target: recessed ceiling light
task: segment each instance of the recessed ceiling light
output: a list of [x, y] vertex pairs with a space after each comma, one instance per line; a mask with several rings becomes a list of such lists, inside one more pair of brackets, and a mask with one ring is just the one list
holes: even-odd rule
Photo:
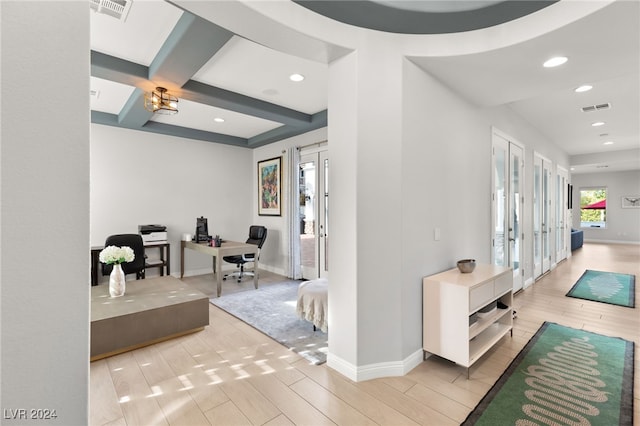
[[544, 62], [543, 66], [547, 68], [560, 66], [561, 65], [565, 63], [569, 59], [566, 57], [561, 56], [557, 57], [554, 57]]
[[606, 123], [603, 122], [595, 122], [591, 124], [593, 127], [597, 127], [602, 126]]
[[586, 92], [592, 89], [594, 87], [590, 85], [581, 85], [575, 89], [575, 92], [578, 93]]
[[300, 82], [304, 80], [306, 78], [302, 75], [297, 73], [295, 74], [290, 75], [289, 79], [294, 82]]
[[570, 167], [570, 170], [573, 171], [575, 170], [575, 167]]
[[615, 143], [612, 141], [607, 141], [602, 144], [604, 145], [611, 145]]
[[216, 117], [215, 119], [214, 117], [214, 121], [218, 123], [222, 123], [226, 121], [224, 119], [220, 117]]

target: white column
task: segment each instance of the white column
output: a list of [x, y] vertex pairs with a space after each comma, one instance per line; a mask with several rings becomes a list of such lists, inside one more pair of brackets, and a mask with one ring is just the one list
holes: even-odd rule
[[[402, 183], [402, 58], [388, 38], [372, 38], [363, 48], [330, 64], [328, 135], [331, 159], [330, 195], [331, 199], [330, 289], [329, 294], [330, 324], [328, 365], [356, 381], [377, 375], [372, 366], [396, 364], [402, 357], [401, 255], [402, 241], [401, 203]], [[379, 375], [389, 375], [382, 367]]]

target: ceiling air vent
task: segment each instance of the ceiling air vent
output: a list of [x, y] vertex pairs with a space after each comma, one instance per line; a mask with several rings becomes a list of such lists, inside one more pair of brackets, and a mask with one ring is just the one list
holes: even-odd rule
[[96, 12], [110, 16], [115, 18], [124, 22], [126, 19], [130, 9], [133, 0], [90, 0], [90, 8]]
[[612, 104], [608, 103], [602, 103], [604, 104], [593, 105], [582, 107], [582, 111], [585, 112], [589, 112], [603, 110], [610, 109]]

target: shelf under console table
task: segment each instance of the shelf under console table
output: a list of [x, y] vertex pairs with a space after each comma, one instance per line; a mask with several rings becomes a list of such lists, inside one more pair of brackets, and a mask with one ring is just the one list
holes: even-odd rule
[[[434, 354], [468, 368], [508, 333], [512, 334], [513, 322], [513, 272], [511, 268], [484, 264], [478, 264], [472, 273], [462, 273], [456, 268], [423, 278], [423, 351]], [[470, 319], [477, 317], [479, 310], [500, 301], [503, 308], [492, 309], [474, 322]]]

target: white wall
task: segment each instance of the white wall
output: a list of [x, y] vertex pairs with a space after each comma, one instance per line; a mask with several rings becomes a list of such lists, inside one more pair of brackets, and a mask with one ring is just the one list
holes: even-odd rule
[[[168, 240], [171, 244], [171, 272], [175, 277], [180, 275], [180, 241], [183, 233], [195, 234], [196, 217], [203, 216], [208, 219], [209, 233], [229, 240], [246, 241], [254, 210], [251, 195], [254, 186], [252, 158], [252, 151], [245, 148], [180, 138], [95, 124], [91, 124], [91, 242], [92, 246], [103, 245], [107, 236], [120, 233], [138, 233], [138, 225], [159, 224], [167, 226]], [[208, 273], [212, 270], [211, 257], [187, 249], [185, 253], [185, 275]], [[158, 269], [149, 269], [149, 276], [158, 275]], [[235, 265], [223, 265], [228, 269], [233, 269]], [[105, 281], [109, 278], [99, 275], [99, 279]]]
[[[407, 60], [405, 66], [405, 114], [402, 169], [403, 176], [401, 208], [403, 212], [402, 272], [404, 352], [405, 356], [421, 347], [421, 334], [422, 326], [421, 277], [454, 267], [457, 260], [463, 258], [474, 258], [481, 262], [491, 262], [491, 127], [495, 126], [525, 146], [524, 252], [526, 268], [525, 279], [532, 278], [532, 250], [530, 246], [532, 231], [532, 180], [533, 151], [542, 152], [555, 163], [567, 167], [568, 157], [510, 109], [505, 107], [482, 109], [471, 104]], [[440, 241], [434, 241], [434, 228], [440, 228], [441, 237]]]
[[[260, 268], [285, 275], [288, 259], [286, 172], [288, 167], [287, 148], [325, 141], [327, 137], [326, 127], [253, 150], [218, 144], [92, 124], [91, 143], [91, 245], [102, 245], [108, 235], [116, 233], [137, 233], [139, 224], [162, 224], [168, 227], [168, 238], [172, 245], [171, 260], [172, 275], [178, 276], [180, 263], [180, 240], [183, 233], [194, 233], [196, 217], [203, 216], [207, 218], [211, 235], [218, 233], [224, 238], [239, 241], [246, 240], [249, 225], [265, 225], [268, 229], [268, 236], [261, 252]], [[282, 216], [258, 216], [257, 161], [282, 156]], [[186, 276], [211, 272], [211, 258], [187, 250], [185, 264]], [[147, 272], [152, 276], [157, 274], [156, 268]], [[99, 274], [100, 281], [108, 280]], [[228, 269], [234, 265], [223, 265]]]
[[[2, 424], [41, 424], [84, 425], [88, 423], [89, 355], [89, 69], [89, 12], [86, 2], [34, 2], [0, 1], [2, 52], [0, 85], [2, 90], [0, 179], [2, 200], [0, 236], [1, 263], [0, 276], [0, 407], [2, 411]], [[32, 418], [29, 409], [55, 410], [56, 419]]]
[[[408, 60], [405, 64], [405, 132], [403, 148], [403, 247], [403, 280], [405, 328], [404, 350], [408, 353], [422, 347], [422, 277], [454, 267], [458, 259], [471, 258], [484, 263], [490, 262], [490, 208], [491, 122], [479, 111], [451, 92]], [[434, 240], [434, 228], [439, 228], [441, 235], [439, 242]]]
[[[640, 195], [640, 171], [608, 172], [600, 173], [574, 174], [570, 177], [573, 185], [573, 193], [572, 228], [583, 229], [585, 241], [604, 242], [627, 242], [640, 243], [640, 208], [622, 208], [622, 196], [635, 196]], [[607, 227], [598, 229], [586, 228], [580, 228], [580, 188], [607, 187]]]

